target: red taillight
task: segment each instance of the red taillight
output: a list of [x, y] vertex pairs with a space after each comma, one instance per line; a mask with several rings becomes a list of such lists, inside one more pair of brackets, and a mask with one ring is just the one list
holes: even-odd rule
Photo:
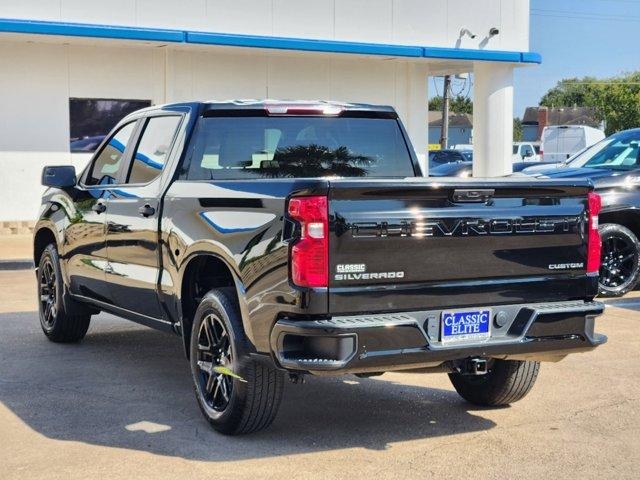
[[293, 197], [288, 203], [288, 215], [301, 224], [301, 237], [293, 246], [291, 250], [291, 275], [293, 284], [304, 287], [328, 287], [328, 202], [326, 196]]
[[599, 271], [601, 262], [601, 240], [599, 232], [599, 215], [601, 208], [601, 198], [597, 193], [590, 192], [588, 195], [588, 214], [589, 212], [588, 231], [587, 258], [587, 273], [594, 273]]

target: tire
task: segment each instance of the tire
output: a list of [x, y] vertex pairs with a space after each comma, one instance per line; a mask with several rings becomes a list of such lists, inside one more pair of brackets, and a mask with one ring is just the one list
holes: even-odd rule
[[619, 297], [634, 289], [639, 280], [640, 262], [639, 242], [635, 234], [627, 228], [618, 224], [605, 224], [600, 227], [600, 234], [602, 241], [602, 250], [601, 265], [599, 273], [599, 293], [604, 296], [611, 297]]
[[[251, 433], [268, 427], [275, 418], [281, 401], [284, 382], [283, 373], [268, 365], [258, 362], [250, 357], [248, 343], [244, 333], [234, 290], [230, 288], [212, 290], [204, 296], [197, 309], [193, 323], [190, 341], [190, 363], [196, 397], [201, 412], [214, 429], [221, 433], [231, 435]], [[241, 379], [213, 371], [214, 366], [227, 368]]]
[[67, 307], [72, 304], [73, 300], [69, 298], [63, 281], [57, 249], [54, 244], [49, 244], [44, 250], [38, 263], [37, 278], [38, 282], [37, 287], [40, 324], [44, 333], [49, 340], [58, 343], [68, 343], [77, 342], [83, 339], [89, 327], [91, 314], [73, 314], [67, 313]]
[[529, 392], [535, 383], [540, 366], [539, 362], [528, 361], [494, 360], [487, 374], [479, 376], [465, 375], [458, 373], [450, 373], [449, 377], [458, 394], [467, 401], [473, 404], [483, 406], [502, 406], [511, 404], [525, 397]]

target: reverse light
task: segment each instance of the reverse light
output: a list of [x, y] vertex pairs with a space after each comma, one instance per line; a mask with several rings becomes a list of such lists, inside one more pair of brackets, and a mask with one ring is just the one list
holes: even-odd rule
[[599, 215], [601, 208], [601, 197], [597, 193], [589, 192], [588, 195], [588, 232], [587, 255], [587, 273], [596, 273], [599, 271], [601, 263], [601, 240], [599, 232]]
[[328, 202], [326, 196], [307, 196], [291, 198], [288, 205], [288, 213], [291, 218], [299, 222], [301, 226], [301, 238], [291, 247], [291, 277], [294, 284], [303, 287], [328, 287]]

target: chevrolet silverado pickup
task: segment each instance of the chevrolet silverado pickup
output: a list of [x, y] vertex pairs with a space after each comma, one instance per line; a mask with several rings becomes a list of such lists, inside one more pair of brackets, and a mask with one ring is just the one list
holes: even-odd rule
[[389, 371], [447, 372], [457, 392], [470, 403], [491, 406], [507, 405], [524, 397], [534, 385], [541, 361], [555, 362], [575, 352], [586, 352], [604, 343], [607, 338], [594, 332], [594, 318], [603, 312], [603, 304], [595, 302], [601, 246], [598, 230], [599, 199], [588, 180], [568, 180], [423, 178], [415, 152], [395, 111], [389, 107], [328, 102], [227, 101], [176, 104], [146, 108], [124, 118], [104, 140], [85, 169], [78, 176], [72, 166], [47, 166], [43, 171], [44, 194], [34, 240], [40, 323], [45, 335], [54, 342], [75, 342], [85, 337], [92, 315], [104, 311], [181, 336], [189, 363], [198, 405], [208, 422], [220, 432], [238, 435], [268, 427], [277, 413], [286, 377], [295, 382], [309, 374], [374, 376]]

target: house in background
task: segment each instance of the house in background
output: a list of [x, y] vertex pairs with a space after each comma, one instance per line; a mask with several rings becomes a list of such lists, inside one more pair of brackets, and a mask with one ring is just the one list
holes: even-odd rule
[[604, 129], [601, 121], [597, 120], [596, 109], [593, 107], [528, 107], [525, 111], [522, 122], [523, 132], [523, 141], [532, 142], [541, 141], [542, 130], [546, 126], [561, 125], [584, 125], [600, 129]]
[[[448, 146], [463, 144], [471, 144], [473, 132], [473, 116], [469, 114], [449, 113], [449, 123]], [[431, 145], [440, 143], [440, 139], [442, 127], [442, 111], [429, 111], [428, 116], [428, 143]]]

